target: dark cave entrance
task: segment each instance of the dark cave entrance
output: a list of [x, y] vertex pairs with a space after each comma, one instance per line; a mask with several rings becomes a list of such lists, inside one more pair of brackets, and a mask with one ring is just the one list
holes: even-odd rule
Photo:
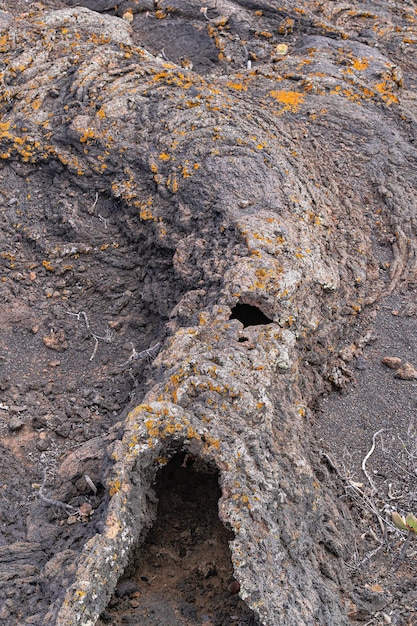
[[245, 327], [270, 324], [274, 321], [267, 317], [260, 308], [256, 307], [256, 306], [244, 303], [237, 303], [232, 309], [230, 319], [238, 319]]
[[218, 501], [221, 495], [219, 484], [219, 474], [216, 467], [182, 451], [176, 454], [158, 473], [154, 489], [159, 500], [157, 517], [140, 552], [135, 571], [130, 568], [130, 578], [121, 580], [111, 601], [98, 623], [115, 625], [136, 624], [143, 626], [189, 626], [193, 625], [220, 626], [255, 626], [256, 622], [253, 614], [237, 594], [239, 586], [233, 577], [233, 567], [228, 543], [235, 535], [221, 523], [218, 514]]

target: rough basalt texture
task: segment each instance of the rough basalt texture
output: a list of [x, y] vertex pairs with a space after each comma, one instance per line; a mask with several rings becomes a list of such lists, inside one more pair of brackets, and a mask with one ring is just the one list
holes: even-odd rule
[[[338, 11], [308, 2], [288, 2], [284, 10], [272, 2], [218, 2], [204, 14], [198, 2], [159, 2], [157, 19], [188, 23], [211, 44], [220, 63], [188, 69], [139, 45], [127, 20], [77, 7], [50, 12], [37, 5], [20, 19], [1, 13], [1, 157], [5, 163], [58, 176], [65, 174], [75, 195], [86, 188], [107, 196], [140, 217], [140, 231], [124, 226], [162, 259], [165, 282], [144, 274], [142, 298], [160, 319], [160, 351], [150, 370], [146, 396], [97, 452], [89, 448], [77, 463], [104, 458], [101, 479], [106, 488], [95, 533], [62, 552], [37, 559], [38, 544], [12, 544], [0, 549], [14, 556], [14, 581], [4, 579], [5, 588], [25, 576], [40, 576], [46, 589], [31, 623], [92, 626], [105, 608], [120, 577], [155, 518], [156, 505], [152, 487], [158, 469], [178, 450], [186, 450], [216, 465], [221, 475], [220, 518], [233, 531], [232, 558], [241, 596], [263, 625], [348, 624], [344, 603], [351, 589], [344, 561], [353, 530], [341, 505], [317, 476], [310, 458], [308, 405], [331, 385], [342, 387], [351, 375], [337, 354], [338, 345], [357, 315], [400, 284], [415, 280], [416, 264], [416, 118], [416, 102], [410, 77], [403, 77], [397, 56], [407, 56], [407, 42], [417, 38], [413, 4], [398, 11], [386, 3], [372, 3], [369, 30], [362, 29], [361, 10]], [[246, 326], [230, 315], [237, 302], [258, 307], [272, 323]], [[45, 250], [45, 262], [97, 251], [92, 241], [90, 249], [55, 246]], [[381, 272], [376, 241], [393, 247], [389, 271]], [[57, 498], [68, 499], [74, 484], [64, 466]], [[26, 236], [39, 246], [42, 227], [25, 216]], [[81, 227], [82, 215], [75, 210], [67, 228]], [[1, 555], [1, 573], [10, 563]], [[38, 569], [24, 571], [34, 560]], [[276, 47], [289, 41], [288, 51]]]

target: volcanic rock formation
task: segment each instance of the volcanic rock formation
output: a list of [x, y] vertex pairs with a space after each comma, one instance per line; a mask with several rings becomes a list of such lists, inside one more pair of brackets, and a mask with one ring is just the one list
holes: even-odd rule
[[[384, 296], [416, 279], [416, 134], [415, 63], [407, 54], [417, 39], [414, 4], [405, 2], [400, 10], [386, 2], [348, 5], [289, 0], [284, 8], [271, 1], [190, 1], [128, 2], [123, 7], [90, 1], [56, 11], [35, 3], [21, 16], [0, 12], [1, 91], [0, 104], [1, 177], [5, 195], [4, 228], [11, 236], [1, 255], [5, 263], [32, 257], [48, 276], [57, 319], [65, 320], [67, 331], [62, 336], [56, 323], [42, 348], [67, 355], [70, 325], [83, 325], [86, 341], [95, 337], [90, 361], [93, 368], [98, 344], [111, 336], [93, 331], [75, 290], [63, 293], [56, 281], [93, 267], [122, 268], [131, 281], [119, 310], [139, 311], [143, 319], [130, 327], [131, 350], [117, 365], [126, 381], [130, 364], [150, 362], [142, 387], [115, 407], [108, 433], [98, 432], [60, 461], [56, 482], [47, 497], [79, 512], [81, 476], [87, 473], [96, 488], [93, 520], [58, 539], [59, 520], [46, 516], [45, 486], [30, 519], [51, 530], [28, 535], [24, 525], [0, 545], [0, 592], [8, 602], [2, 610], [5, 623], [93, 625], [105, 609], [122, 574], [139, 553], [158, 510], [153, 486], [161, 468], [178, 453], [186, 453], [219, 473], [221, 522], [235, 535], [230, 545], [234, 572], [243, 600], [262, 625], [349, 624], [346, 602], [353, 592], [345, 562], [355, 528], [344, 505], [334, 497], [328, 468], [317, 469], [311, 449], [311, 405], [321, 393], [348, 385], [352, 376], [337, 350], [360, 316]], [[25, 312], [28, 330], [36, 324], [36, 297]], [[27, 581], [41, 587], [16, 600]], [[19, 205], [10, 204], [7, 188], [20, 191]], [[135, 337], [144, 330], [146, 340], [139, 351]], [[15, 489], [1, 495], [13, 503]], [[27, 482], [21, 498], [32, 493]], [[106, 268], [100, 279], [106, 292]]]

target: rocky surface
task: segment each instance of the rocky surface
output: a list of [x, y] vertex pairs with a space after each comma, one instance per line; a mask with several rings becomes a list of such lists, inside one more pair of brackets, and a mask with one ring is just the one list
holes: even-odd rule
[[[416, 243], [416, 58], [416, 15], [414, 3], [341, 3], [245, 1], [183, 2], [63, 2], [50, 0], [44, 4], [0, 3], [0, 32], [1, 330], [1, 379], [0, 619], [6, 624], [58, 624], [126, 623], [125, 610], [148, 624], [292, 624], [409, 623], [416, 605], [404, 562], [401, 581], [386, 579], [394, 591], [388, 597], [370, 570], [352, 574], [352, 544], [364, 551], [357, 502], [345, 489], [353, 484], [322, 444], [338, 440], [339, 430], [320, 419], [320, 397], [349, 389], [368, 358], [401, 357], [415, 373], [413, 355], [366, 353], [380, 304], [403, 296], [408, 317], [415, 321]], [[389, 525], [390, 507], [379, 508], [385, 537], [378, 550], [380, 566], [394, 572], [391, 537], [400, 540]], [[372, 483], [359, 491], [373, 512], [376, 485]], [[366, 439], [351, 442], [366, 453], [375, 430], [371, 424]], [[178, 599], [166, 594], [168, 579], [176, 580]], [[395, 382], [414, 392], [414, 375]], [[191, 573], [181, 581], [175, 564]], [[410, 468], [410, 491], [415, 490], [415, 470]], [[413, 507], [414, 495], [401, 504]]]

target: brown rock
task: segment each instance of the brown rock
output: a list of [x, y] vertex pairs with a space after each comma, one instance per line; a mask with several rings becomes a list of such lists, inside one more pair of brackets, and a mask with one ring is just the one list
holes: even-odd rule
[[58, 470], [58, 475], [63, 478], [70, 480], [74, 478], [78, 474], [83, 474], [89, 463], [99, 467], [105, 452], [105, 442], [99, 438], [95, 438], [85, 443], [74, 452], [68, 455], [64, 460]]
[[406, 380], [410, 380], [417, 379], [417, 371], [413, 366], [413, 365], [407, 362], [398, 369], [397, 370], [394, 376], [399, 379]]
[[68, 345], [65, 339], [65, 334], [63, 330], [55, 331], [51, 331], [50, 334], [43, 337], [43, 341], [45, 345], [49, 348], [59, 352], [63, 352], [67, 349]]
[[81, 516], [86, 517], [92, 515], [93, 511], [93, 507], [88, 502], [85, 502], [80, 506], [79, 511]]
[[382, 358], [381, 362], [385, 365], [391, 369], [399, 369], [402, 363], [401, 359], [397, 357], [393, 357], [387, 356]]

